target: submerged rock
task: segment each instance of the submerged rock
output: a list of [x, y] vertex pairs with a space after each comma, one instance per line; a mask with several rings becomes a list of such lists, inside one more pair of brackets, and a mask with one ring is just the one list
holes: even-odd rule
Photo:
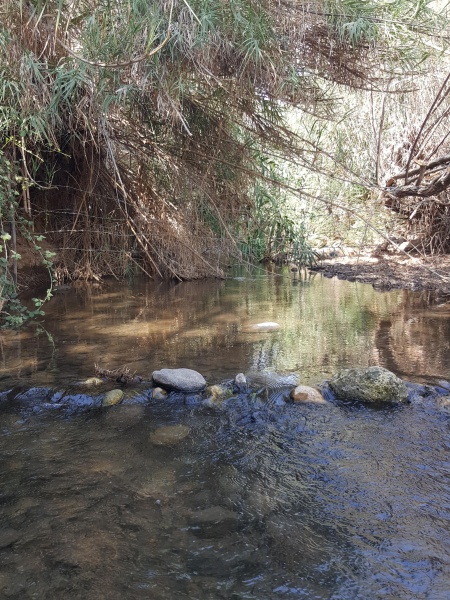
[[238, 515], [232, 511], [219, 506], [214, 506], [194, 513], [189, 517], [190, 525], [194, 534], [202, 538], [218, 538], [223, 537], [231, 532], [235, 532], [238, 527], [239, 523]]
[[281, 327], [278, 323], [274, 322], [261, 322], [263, 323], [259, 323], [252, 325], [252, 329], [256, 331], [272, 331], [277, 330]]
[[154, 445], [163, 446], [169, 446], [174, 445], [178, 443], [188, 436], [190, 432], [190, 428], [187, 426], [179, 424], [180, 425], [167, 426], [161, 427], [157, 429], [150, 434], [150, 440]]
[[3, 549], [13, 545], [21, 538], [19, 532], [11, 528], [5, 528], [0, 530], [0, 549]]
[[449, 382], [445, 380], [441, 380], [437, 382], [440, 387], [446, 389], [450, 394], [450, 382]]
[[450, 398], [447, 396], [441, 396], [437, 398], [436, 399], [436, 406], [441, 409], [443, 409], [447, 412], [449, 412], [450, 410]]
[[89, 395], [83, 394], [67, 394], [62, 397], [60, 401], [61, 405], [67, 407], [69, 410], [74, 409], [79, 409], [83, 410], [91, 408], [98, 405], [98, 400]]
[[124, 393], [122, 390], [118, 389], [115, 389], [111, 390], [105, 394], [102, 400], [102, 406], [105, 407], [112, 406], [120, 403], [123, 399]]
[[201, 374], [193, 370], [184, 368], [178, 369], [162, 369], [158, 371], [154, 371], [152, 374], [153, 381], [158, 385], [166, 389], [189, 393], [203, 391], [206, 387], [206, 381]]
[[204, 403], [206, 406], [219, 407], [222, 405], [225, 400], [232, 396], [232, 391], [225, 386], [221, 385], [212, 385], [207, 388], [207, 392], [208, 396]]
[[290, 393], [290, 397], [294, 402], [322, 404], [327, 404], [326, 400], [318, 390], [308, 386], [300, 385], [293, 389]]
[[244, 374], [242, 373], [238, 373], [235, 378], [234, 383], [239, 392], [246, 392], [247, 390], [247, 380]]
[[163, 400], [167, 398], [168, 394], [168, 392], [159, 387], [157, 387], [152, 390], [151, 394], [151, 398], [154, 400]]
[[80, 382], [80, 386], [81, 385], [89, 387], [94, 387], [104, 384], [103, 380], [97, 377], [90, 377]]
[[343, 400], [353, 400], [370, 403], [387, 402], [395, 403], [402, 402], [406, 402], [408, 398], [408, 392], [404, 382], [391, 372], [384, 368], [376, 367], [346, 369], [342, 370], [329, 381], [329, 385], [338, 399]]
[[436, 391], [431, 386], [427, 385], [404, 381], [408, 394], [408, 401], [411, 403], [418, 403], [423, 402], [424, 399], [428, 399], [438, 395]]
[[433, 391], [434, 389], [435, 393], [441, 396], [449, 396], [450, 392], [447, 388], [439, 385], [435, 385], [434, 387], [433, 385]]

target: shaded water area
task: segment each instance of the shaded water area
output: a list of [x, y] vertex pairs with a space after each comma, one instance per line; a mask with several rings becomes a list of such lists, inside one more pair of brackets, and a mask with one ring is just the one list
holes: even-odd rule
[[[295, 283], [287, 275], [258, 272], [223, 281], [164, 284], [140, 281], [125, 285], [110, 281], [101, 286], [61, 290], [48, 307], [42, 329], [2, 333], [0, 389], [39, 386], [61, 389], [94, 374], [94, 363], [112, 369], [125, 365], [146, 379], [139, 389], [125, 388], [124, 404], [104, 409], [63, 411], [41, 406], [30, 397], [25, 403], [0, 402], [1, 489], [0, 494], [0, 597], [18, 599], [259, 599], [447, 599], [450, 591], [450, 412], [430, 398], [400, 406], [375, 408], [332, 401], [327, 405], [296, 405], [284, 402], [295, 382], [318, 384], [342, 367], [380, 365], [411, 381], [433, 383], [450, 377], [450, 311], [446, 299], [400, 291], [380, 293], [367, 286], [303, 274]], [[189, 367], [200, 371], [212, 384], [232, 378], [238, 371], [246, 373], [256, 394], [233, 396], [218, 410], [176, 396], [160, 401], [151, 400], [147, 392], [152, 371], [164, 367]], [[254, 331], [252, 324], [275, 320], [281, 327], [275, 331]]]

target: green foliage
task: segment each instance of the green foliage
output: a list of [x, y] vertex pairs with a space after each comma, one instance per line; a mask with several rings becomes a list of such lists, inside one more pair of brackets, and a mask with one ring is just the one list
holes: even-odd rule
[[36, 250], [42, 253], [42, 264], [46, 266], [51, 276], [52, 264], [51, 260], [53, 253], [47, 250], [43, 253], [39, 244], [45, 237], [34, 235], [30, 227], [31, 223], [20, 216], [16, 200], [17, 192], [13, 190], [12, 183], [13, 173], [13, 165], [5, 158], [4, 153], [0, 151], [0, 261], [0, 327], [15, 328], [21, 327], [24, 323], [44, 314], [42, 310], [42, 305], [52, 297], [51, 285], [46, 291], [43, 298], [32, 297], [32, 309], [23, 304], [19, 297], [17, 285], [15, 264], [21, 259], [21, 255], [15, 249], [15, 233], [13, 237], [6, 229], [10, 227], [15, 229], [18, 225], [24, 236], [33, 242]]
[[377, 39], [379, 32], [379, 23], [380, 9], [380, 3], [368, 1], [362, 2], [359, 0], [340, 0], [337, 2], [325, 2], [325, 10], [329, 23], [335, 27], [338, 33], [340, 40], [344, 42], [348, 41], [352, 47], [357, 47], [360, 43], [369, 42], [373, 42]]
[[[127, 274], [136, 254], [145, 273], [182, 279], [221, 274], [220, 263], [229, 259], [220, 255], [223, 238], [230, 238], [229, 249], [241, 244], [244, 255], [258, 260], [290, 258], [304, 263], [314, 259], [306, 240], [323, 217], [313, 200], [320, 195], [328, 197], [330, 214], [327, 223], [343, 223], [342, 212], [332, 207], [331, 201], [345, 202], [346, 193], [351, 210], [363, 205], [378, 173], [374, 122], [357, 128], [350, 122], [360, 107], [348, 101], [347, 90], [383, 90], [394, 77], [398, 91], [412, 87], [402, 72], [419, 68], [431, 49], [424, 44], [438, 23], [445, 30], [445, 20], [429, 0], [331, 0], [308, 4], [289, 0], [279, 3], [244, 0], [130, 0], [123, 2], [101, 0], [3, 0], [0, 27], [0, 147], [9, 162], [9, 189], [3, 192], [3, 228], [7, 228], [11, 198], [20, 198], [20, 207], [14, 210], [18, 228], [53, 235], [52, 242], [64, 250], [62, 272], [69, 278]], [[295, 136], [288, 120], [294, 112], [299, 126]], [[11, 242], [5, 240], [8, 261], [12, 261]], [[303, 188], [297, 194], [282, 187]]]
[[[241, 240], [240, 248], [243, 255], [249, 259], [259, 261], [293, 262], [301, 266], [310, 266], [316, 262], [316, 256], [307, 240], [307, 231], [301, 214], [294, 214], [290, 208], [288, 195], [281, 193], [276, 184], [269, 184], [264, 181], [258, 181], [254, 187], [254, 208], [246, 221], [241, 224], [240, 234]], [[275, 182], [279, 176], [279, 168], [274, 161], [267, 158], [262, 154], [257, 157], [263, 177]]]

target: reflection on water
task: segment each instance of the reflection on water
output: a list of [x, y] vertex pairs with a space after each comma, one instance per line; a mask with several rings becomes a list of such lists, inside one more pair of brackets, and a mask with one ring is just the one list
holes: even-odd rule
[[[335, 404], [299, 406], [250, 397], [233, 397], [220, 412], [177, 400], [118, 406], [71, 415], [19, 409], [12, 404], [2, 404], [0, 415], [0, 597], [16, 600], [137, 600], [210, 599], [447, 600], [450, 587], [450, 470], [449, 415], [431, 401], [385, 409]], [[2, 333], [3, 389], [17, 383], [55, 386], [91, 375], [96, 361], [111, 368], [125, 365], [145, 375], [162, 366], [191, 366], [215, 381], [243, 372], [253, 372], [253, 381], [290, 382], [293, 372], [306, 382], [319, 381], [342, 366], [381, 364], [410, 379], [448, 378], [449, 322], [446, 305], [426, 296], [397, 292], [379, 294], [367, 286], [308, 276], [296, 285], [287, 278], [268, 275], [227, 281], [164, 285], [139, 283], [130, 287], [114, 284], [60, 293], [48, 308], [44, 331], [36, 335], [32, 329], [20, 334]], [[270, 332], [251, 331], [250, 325], [264, 321], [278, 321], [281, 329]], [[266, 377], [267, 372], [277, 372], [279, 377]]]
[[[224, 281], [205, 281], [174, 284], [138, 281], [131, 285], [109, 281], [100, 286], [84, 286], [60, 291], [47, 307], [43, 328], [37, 334], [32, 327], [21, 333], [3, 332], [0, 339], [0, 373], [2, 389], [18, 383], [29, 385], [57, 385], [92, 375], [95, 363], [111, 369], [125, 365], [145, 378], [154, 370], [164, 367], [187, 367], [197, 369], [212, 382], [234, 376], [237, 372], [268, 371], [296, 373], [304, 383], [321, 381], [341, 367], [380, 364], [407, 378], [425, 379], [429, 376], [448, 377], [450, 362], [450, 321], [445, 304], [434, 308], [428, 293], [417, 294], [401, 291], [378, 293], [369, 286], [304, 274], [299, 282], [293, 282], [286, 273], [275, 275], [260, 271], [256, 276], [237, 277]], [[278, 322], [281, 327], [276, 331], [252, 331], [251, 324], [268, 321]]]

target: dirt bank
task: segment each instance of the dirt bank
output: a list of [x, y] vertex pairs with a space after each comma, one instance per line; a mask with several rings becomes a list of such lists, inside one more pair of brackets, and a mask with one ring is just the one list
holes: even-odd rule
[[356, 257], [341, 257], [322, 261], [312, 270], [321, 272], [325, 276], [371, 284], [376, 288], [381, 290], [398, 289], [407, 289], [416, 291], [423, 290], [434, 290], [439, 293], [450, 294], [450, 255], [430, 257], [408, 256], [404, 254], [385, 253], [375, 257], [367, 254]]

